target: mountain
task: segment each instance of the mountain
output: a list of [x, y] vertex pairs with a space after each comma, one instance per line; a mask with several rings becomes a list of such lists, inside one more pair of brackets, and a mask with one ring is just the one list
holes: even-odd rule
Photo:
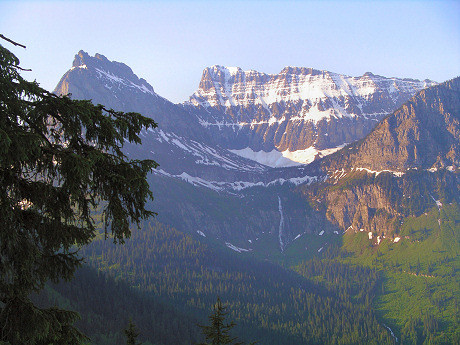
[[373, 305], [387, 325], [393, 329], [402, 343], [420, 344], [425, 343], [454, 344], [460, 341], [459, 311], [458, 307], [459, 279], [455, 272], [459, 266], [460, 250], [460, 171], [459, 167], [460, 77], [420, 91], [400, 108], [386, 118], [366, 137], [322, 159], [319, 163], [327, 177], [322, 182], [297, 187], [317, 217], [324, 216], [324, 223], [336, 227], [341, 234], [340, 253], [336, 260], [376, 269], [382, 272], [383, 283]]
[[[328, 128], [335, 126], [344, 131], [359, 131], [362, 136], [375, 125], [377, 119], [398, 106], [422, 87], [433, 82], [381, 77], [368, 73], [358, 78], [305, 68], [286, 68], [278, 75], [269, 75], [253, 71], [245, 72], [238, 68], [213, 67], [205, 69], [199, 90], [184, 104], [176, 105], [156, 94], [153, 87], [124, 64], [111, 61], [98, 53], [93, 58], [81, 50], [75, 57], [72, 67], [62, 78], [55, 90], [57, 94], [72, 93], [72, 97], [87, 98], [118, 110], [140, 112], [155, 119], [159, 124], [159, 129], [143, 133], [143, 146], [125, 145], [125, 151], [132, 157], [154, 158], [161, 166], [149, 176], [150, 185], [161, 194], [150, 207], [160, 212], [160, 220], [182, 231], [203, 234], [217, 239], [231, 248], [258, 250], [256, 240], [274, 242], [281, 252], [303, 234], [323, 231], [338, 234], [349, 220], [345, 219], [337, 221], [328, 215], [315, 211], [316, 203], [306, 204], [299, 199], [303, 192], [291, 192], [295, 186], [303, 184], [302, 190], [314, 190], [325, 178], [333, 181], [340, 159], [330, 161], [329, 171], [324, 163], [316, 162], [307, 166], [293, 166], [274, 149], [268, 154], [278, 160], [268, 162], [263, 150], [259, 157], [266, 165], [241, 156], [242, 150], [233, 150], [261, 140], [269, 151], [270, 134], [265, 129], [276, 129], [280, 139], [289, 141], [291, 146], [277, 146], [294, 150], [309, 147], [303, 153], [317, 153], [317, 149], [329, 147], [325, 143], [343, 144]], [[315, 146], [304, 137], [311, 125], [315, 126]], [[359, 123], [367, 123], [368, 129], [361, 131]], [[267, 165], [288, 165], [283, 168], [273, 168]], [[372, 137], [369, 141], [375, 144], [381, 139]], [[342, 149], [334, 157], [345, 157]], [[378, 151], [368, 145], [371, 155]], [[456, 123], [452, 122], [449, 128], [455, 128]], [[294, 123], [299, 125], [292, 131]], [[251, 146], [255, 150], [263, 147]], [[377, 130], [370, 135], [376, 136]]]
[[[93, 57], [79, 51], [71, 68], [64, 76], [54, 92], [72, 93], [72, 97], [87, 98], [117, 110], [141, 112], [159, 122], [159, 128], [141, 133], [143, 145], [125, 145], [124, 150], [131, 158], [154, 158], [161, 166], [147, 177], [156, 200], [147, 206], [160, 214], [156, 219], [167, 226], [144, 225], [122, 249], [98, 239], [84, 251], [91, 264], [129, 282], [140, 289], [157, 295], [178, 308], [185, 305], [202, 319], [217, 295], [226, 296], [248, 340], [253, 339], [255, 328], [267, 343], [394, 343], [395, 339], [387, 324], [403, 342], [422, 343], [426, 339], [443, 344], [456, 343], [458, 331], [457, 281], [455, 277], [459, 255], [460, 194], [459, 187], [459, 79], [436, 85], [432, 82], [380, 77], [367, 73], [359, 79], [306, 68], [286, 68], [279, 76], [216, 66], [206, 69], [198, 91], [184, 104], [173, 104], [155, 93], [152, 87], [133, 73], [126, 65], [108, 60], [98, 53]], [[307, 165], [297, 165], [299, 161], [313, 161]], [[286, 269], [270, 265], [280, 262]]]
[[315, 157], [329, 154], [346, 144], [362, 138], [383, 118], [394, 111], [418, 91], [435, 83], [428, 80], [422, 81], [410, 79], [388, 78], [367, 73], [360, 77], [352, 77], [331, 72], [317, 70], [310, 68], [286, 67], [278, 74], [267, 74], [251, 70], [246, 72], [237, 67], [225, 67], [216, 65], [205, 69], [198, 89], [182, 107], [196, 116], [199, 122], [208, 132], [217, 144], [243, 156], [252, 158], [261, 162], [269, 162], [273, 166], [285, 166], [290, 164], [286, 161], [273, 162], [273, 157], [286, 157], [293, 162], [310, 163]]
[[[265, 234], [271, 234], [281, 249], [297, 234], [297, 228], [310, 229], [312, 223], [305, 220], [301, 204], [293, 202], [286, 192], [293, 186], [318, 180], [317, 165], [274, 169], [238, 155], [213, 142], [205, 127], [201, 126], [194, 115], [156, 94], [146, 81], [137, 77], [129, 67], [122, 63], [110, 61], [99, 53], [92, 57], [81, 50], [75, 57], [72, 68], [62, 77], [54, 92], [58, 94], [72, 93], [72, 97], [92, 99], [94, 103], [102, 103], [119, 111], [137, 111], [158, 121], [159, 128], [142, 133], [143, 146], [126, 144], [124, 150], [131, 158], [150, 158], [156, 160], [160, 165], [148, 178], [155, 195], [161, 195], [150, 205], [152, 209], [158, 211], [160, 220], [175, 226], [178, 230], [195, 233], [200, 232], [235, 247], [251, 250], [253, 246], [251, 242]], [[279, 228], [281, 213], [284, 218], [283, 227]], [[263, 193], [253, 193], [254, 188], [261, 189]]]
[[[303, 187], [304, 192], [317, 205], [316, 210], [322, 209], [329, 221], [339, 226], [342, 231], [362, 231], [373, 233], [381, 238], [386, 237], [397, 238], [401, 223], [408, 217], [417, 217], [433, 207], [441, 207], [444, 203], [460, 202], [459, 158], [460, 138], [460, 77], [426, 89], [419, 92], [399, 109], [387, 117], [366, 137], [323, 159], [320, 164], [322, 168], [328, 175], [327, 181], [321, 185]], [[368, 235], [378, 241], [374, 236]]]
[[174, 129], [175, 132], [184, 133], [202, 133], [201, 126], [195, 126], [196, 122], [189, 119], [189, 114], [164, 98], [156, 94], [152, 86], [143, 79], [136, 76], [130, 67], [122, 63], [108, 60], [104, 55], [98, 54], [92, 56], [81, 50], [76, 55], [71, 67], [63, 76], [53, 92], [60, 95], [70, 93], [74, 99], [90, 99], [96, 104], [102, 104], [107, 107], [120, 111], [133, 112], [138, 112], [146, 116], [154, 118], [161, 126], [163, 131], [168, 131]]
[[349, 146], [343, 151], [326, 159], [329, 169], [352, 168], [364, 168], [375, 171], [387, 170], [403, 172], [410, 168], [425, 169], [432, 169], [447, 168], [455, 171], [460, 165], [460, 77], [436, 86], [423, 90], [413, 97], [394, 113], [386, 118], [363, 140]]

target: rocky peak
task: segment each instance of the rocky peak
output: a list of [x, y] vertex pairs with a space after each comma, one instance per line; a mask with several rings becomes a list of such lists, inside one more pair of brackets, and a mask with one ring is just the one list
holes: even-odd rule
[[283, 68], [279, 74], [282, 75], [287, 75], [291, 74], [300, 75], [311, 75], [313, 76], [322, 74], [324, 71], [317, 70], [312, 68], [300, 67], [286, 66], [288, 67]]
[[215, 66], [205, 68], [199, 85], [199, 90], [209, 93], [210, 92], [215, 94], [232, 92], [232, 86], [236, 84], [240, 84], [257, 80], [264, 76], [265, 74], [254, 71], [244, 71], [239, 67], [226, 67], [218, 65], [213, 65]]
[[285, 66], [278, 74], [268, 74], [251, 70], [246, 72], [240, 68], [215, 65], [205, 69], [198, 89], [183, 106], [198, 117], [200, 124], [216, 138], [219, 145], [238, 150], [249, 148], [254, 151], [270, 152], [275, 149], [290, 155], [294, 151], [305, 150], [306, 154], [296, 155], [297, 162], [307, 163], [311, 161], [313, 156], [311, 152], [333, 149], [362, 138], [383, 118], [391, 113], [420, 90], [436, 83], [427, 81], [383, 77], [368, 72], [358, 78], [327, 71], [304, 67]]
[[80, 50], [75, 56], [70, 72], [74, 70], [78, 71], [80, 73], [87, 73], [94, 74], [105, 83], [105, 88], [112, 89], [113, 87], [120, 88], [132, 88], [141, 92], [156, 95], [152, 86], [146, 82], [143, 78], [139, 78], [135, 75], [130, 67], [122, 63], [108, 60], [103, 54], [96, 53], [94, 57], [90, 56], [87, 52]]
[[[322, 71], [311, 68], [289, 66], [284, 68], [277, 74], [268, 74], [255, 71], [244, 71], [238, 67], [226, 67], [215, 65], [204, 70], [198, 89], [190, 98], [189, 102], [195, 106], [202, 105], [220, 107], [247, 106], [249, 100], [257, 99], [256, 103], [268, 105], [275, 103], [295, 101], [315, 101], [336, 98], [362, 98], [358, 102], [361, 106], [365, 106], [364, 102], [370, 95], [375, 93], [384, 94], [392, 106], [398, 106], [402, 104], [400, 98], [406, 100], [421, 89], [436, 84], [430, 80], [422, 81], [409, 79], [387, 78], [367, 72], [361, 77], [352, 77], [327, 71]], [[358, 113], [348, 112], [342, 115], [362, 115]]]
[[355, 169], [366, 169], [372, 171], [379, 171], [388, 170], [402, 173], [411, 168], [436, 170], [440, 168], [447, 168], [453, 171], [460, 167], [460, 157], [458, 153], [460, 149], [460, 77], [420, 91], [391, 115], [387, 117], [364, 139], [340, 151], [326, 159], [324, 163], [328, 170]]
[[190, 114], [181, 107], [172, 103], [155, 93], [153, 87], [144, 79], [137, 76], [132, 69], [123, 63], [111, 61], [102, 54], [91, 56], [81, 49], [75, 56], [72, 66], [63, 76], [54, 90], [55, 94], [70, 94], [75, 99], [90, 99], [95, 104], [104, 104], [106, 107], [125, 112], [138, 112], [146, 116], [152, 117], [164, 131], [171, 131], [180, 134], [186, 133], [191, 137], [205, 138], [204, 130]]

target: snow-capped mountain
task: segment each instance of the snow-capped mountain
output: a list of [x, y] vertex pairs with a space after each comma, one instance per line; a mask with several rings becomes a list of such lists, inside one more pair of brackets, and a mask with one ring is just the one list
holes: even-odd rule
[[149, 157], [157, 161], [161, 166], [153, 173], [159, 176], [185, 181], [196, 186], [201, 186], [218, 191], [234, 192], [253, 186], [262, 186], [288, 183], [299, 184], [315, 178], [301, 167], [284, 170], [276, 170], [230, 151], [212, 142], [207, 133], [207, 129], [200, 125], [196, 117], [183, 109], [155, 93], [153, 87], [143, 79], [134, 74], [130, 67], [120, 62], [110, 61], [103, 55], [97, 54], [93, 57], [81, 50], [75, 57], [72, 66], [63, 76], [54, 91], [58, 94], [71, 94], [73, 98], [88, 99], [119, 111], [135, 111], [151, 117], [159, 124], [159, 128], [143, 133], [143, 145], [139, 146], [126, 144], [125, 150], [132, 156], [143, 158]]
[[132, 69], [123, 63], [108, 60], [104, 55], [98, 54], [92, 56], [81, 50], [75, 56], [72, 66], [63, 76], [54, 90], [55, 94], [71, 94], [74, 99], [91, 99], [95, 104], [99, 103], [119, 111], [134, 111], [153, 118], [159, 124], [163, 131], [171, 131], [189, 133], [198, 133], [203, 136], [203, 130], [195, 120], [190, 118], [190, 114], [156, 93], [153, 88], [147, 81], [133, 73]]
[[293, 162], [310, 163], [317, 155], [323, 156], [331, 153], [345, 144], [350, 143], [365, 136], [384, 117], [394, 111], [418, 91], [435, 83], [428, 80], [422, 81], [410, 79], [388, 78], [367, 73], [359, 77], [351, 77], [327, 71], [322, 71], [309, 68], [286, 67], [278, 74], [267, 74], [251, 70], [246, 72], [237, 67], [225, 67], [216, 65], [205, 69], [198, 90], [182, 106], [197, 117], [199, 122], [220, 145], [234, 150], [233, 152], [272, 166], [290, 166]]
[[426, 170], [433, 172], [439, 169], [448, 169], [454, 172], [460, 165], [460, 77], [456, 78], [423, 90], [418, 93], [392, 114], [380, 122], [372, 132], [360, 142], [356, 142], [350, 145], [344, 150], [328, 157], [323, 160], [322, 165], [329, 171], [348, 169], [364, 169], [370, 172], [391, 171], [397, 174], [402, 174], [411, 169]]
[[[355, 200], [350, 195], [334, 208], [334, 219], [329, 219], [322, 205], [333, 205], [325, 195], [321, 200], [314, 197], [321, 188], [341, 179], [333, 171], [343, 170], [346, 159], [338, 159], [335, 165], [324, 159], [308, 165], [293, 166], [299, 162], [310, 162], [319, 154], [329, 155], [345, 143], [362, 137], [374, 128], [380, 118], [393, 111], [420, 89], [433, 82], [380, 77], [369, 74], [356, 78], [305, 68], [286, 68], [277, 76], [252, 71], [244, 72], [240, 69], [215, 66], [204, 71], [199, 90], [184, 104], [174, 104], [155, 93], [153, 87], [124, 64], [111, 61], [97, 53], [93, 58], [81, 50], [76, 56], [72, 67], [62, 78], [55, 90], [59, 94], [71, 93], [73, 98], [88, 99], [116, 110], [139, 112], [156, 120], [160, 128], [142, 132], [142, 145], [125, 145], [125, 151], [131, 158], [154, 159], [161, 166], [147, 177], [156, 198], [150, 206], [159, 213], [159, 219], [181, 230], [219, 240], [231, 249], [241, 252], [255, 249], [257, 238], [276, 242], [276, 247], [283, 251], [292, 243], [302, 241], [302, 234], [339, 234], [349, 222], [348, 216], [338, 217], [348, 209], [353, 210]], [[449, 141], [448, 146], [431, 145], [435, 151], [450, 159], [441, 161], [449, 165], [459, 148]], [[396, 126], [403, 140], [396, 144], [389, 143], [384, 152], [390, 156], [406, 144], [407, 126]], [[377, 130], [369, 136], [374, 146], [357, 144], [363, 153], [371, 155], [384, 139], [377, 135], [382, 130]], [[456, 122], [450, 121], [451, 111], [437, 124], [449, 123], [449, 131], [456, 131]], [[435, 127], [424, 124], [419, 133], [425, 133]], [[351, 149], [347, 148], [334, 154], [341, 157]], [[366, 193], [359, 191], [354, 196], [358, 199]], [[374, 169], [367, 165], [360, 168]], [[372, 156], [375, 161], [381, 158]]]

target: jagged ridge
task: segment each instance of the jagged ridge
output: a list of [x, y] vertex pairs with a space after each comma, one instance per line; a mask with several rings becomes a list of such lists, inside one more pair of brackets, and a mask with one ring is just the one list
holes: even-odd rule
[[186, 133], [190, 136], [205, 137], [202, 127], [198, 125], [196, 120], [191, 120], [188, 112], [155, 93], [153, 87], [143, 79], [134, 74], [131, 68], [122, 63], [108, 60], [105, 56], [96, 53], [94, 57], [81, 50], [76, 54], [72, 66], [63, 76], [54, 90], [55, 94], [71, 94], [73, 99], [91, 99], [95, 104], [99, 103], [119, 111], [138, 112], [155, 119], [163, 130], [173, 130], [177, 133]]
[[386, 118], [363, 140], [355, 143], [325, 159], [323, 164], [329, 171], [354, 168], [364, 168], [374, 171], [386, 170], [403, 172], [410, 168], [427, 169], [448, 168], [454, 170], [460, 166], [460, 77], [421, 91], [390, 116]]
[[[251, 70], [246, 72], [237, 67], [225, 67], [216, 65], [205, 69], [198, 89], [183, 106], [198, 118], [202, 126], [206, 128], [214, 140], [221, 145], [233, 149], [243, 149], [247, 147], [254, 151], [270, 152], [274, 149], [285, 152], [287, 156], [294, 151], [310, 149], [318, 150], [331, 149], [364, 137], [375, 125], [381, 119], [399, 107], [419, 90], [436, 83], [428, 80], [422, 81], [409, 79], [387, 78], [368, 73], [360, 77], [352, 77], [310, 68], [286, 67], [278, 74], [267, 74]], [[304, 159], [295, 157], [304, 163], [309, 163], [314, 158], [308, 150]]]
[[365, 138], [323, 159], [320, 164], [329, 177], [326, 183], [302, 187], [303, 192], [315, 207], [318, 212], [325, 215], [329, 221], [344, 230], [369, 232], [372, 240], [372, 233], [381, 236], [396, 236], [403, 219], [420, 215], [433, 207], [441, 208], [443, 203], [460, 202], [459, 184], [460, 108], [460, 78], [457, 78], [421, 91], [399, 109], [385, 119]]

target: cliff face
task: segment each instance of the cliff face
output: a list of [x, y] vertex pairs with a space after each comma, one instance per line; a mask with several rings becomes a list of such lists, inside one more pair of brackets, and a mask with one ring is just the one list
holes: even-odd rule
[[196, 121], [191, 121], [189, 113], [155, 93], [153, 87], [142, 78], [138, 78], [128, 66], [120, 62], [110, 61], [103, 55], [97, 54], [93, 57], [81, 50], [75, 57], [71, 68], [63, 76], [53, 92], [60, 95], [70, 93], [73, 99], [90, 99], [96, 104], [101, 104], [119, 111], [132, 112], [137, 112], [155, 119], [163, 130], [173, 130], [178, 133], [191, 133], [203, 137], [203, 131]]
[[314, 204], [317, 211], [326, 215], [327, 219], [345, 231], [363, 231], [376, 233], [382, 236], [397, 233], [403, 218], [420, 215], [427, 210], [447, 202], [460, 202], [459, 156], [460, 134], [460, 77], [450, 81], [421, 91], [399, 109], [385, 119], [365, 138], [323, 159], [320, 163], [323, 169], [328, 175], [327, 181], [321, 185], [302, 187], [303, 194]]
[[346, 173], [342, 172], [331, 177], [328, 182], [321, 185], [300, 187], [305, 195], [319, 214], [325, 214], [327, 220], [334, 224], [343, 231], [355, 232], [360, 231], [370, 232], [382, 236], [396, 236], [403, 219], [407, 217], [418, 216], [434, 207], [440, 207], [443, 203], [460, 202], [460, 181], [459, 174], [445, 169], [441, 169], [435, 172], [416, 170], [411, 170], [401, 176], [397, 176], [390, 172], [383, 172], [379, 174], [371, 173], [364, 170], [354, 170]]
[[460, 77], [421, 91], [393, 114], [384, 119], [364, 140], [351, 145], [346, 149], [325, 159], [325, 167], [330, 171], [343, 168], [365, 168], [376, 171], [387, 170], [404, 171], [410, 168], [429, 169], [434, 169], [450, 167], [455, 170], [460, 164]]
[[434, 83], [430, 81], [423, 81], [383, 77], [367, 73], [360, 77], [351, 77], [330, 72], [308, 68], [286, 67], [278, 74], [268, 74], [231, 67], [214, 66], [205, 69], [198, 89], [183, 106], [198, 117], [200, 122], [221, 145], [235, 149], [249, 147], [255, 151], [263, 150], [268, 152], [276, 148], [279, 151], [291, 151], [302, 150], [312, 147], [321, 150], [335, 147], [358, 140], [368, 134], [378, 121], [396, 109], [421, 89]]

